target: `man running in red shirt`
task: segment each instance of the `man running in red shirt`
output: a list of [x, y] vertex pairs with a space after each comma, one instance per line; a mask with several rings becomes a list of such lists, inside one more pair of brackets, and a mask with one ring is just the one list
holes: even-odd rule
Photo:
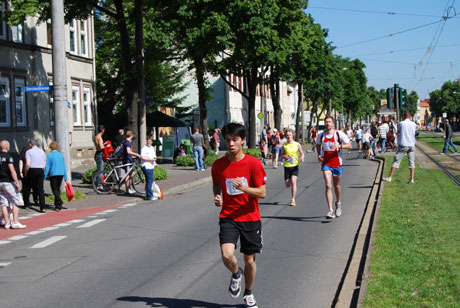
[[[341, 190], [340, 181], [343, 170], [342, 161], [342, 149], [352, 149], [352, 145], [346, 134], [335, 129], [333, 117], [327, 116], [324, 121], [325, 125], [325, 130], [317, 137], [317, 146], [318, 160], [322, 162], [322, 166], [321, 171], [322, 171], [326, 186], [326, 198], [329, 211], [325, 218], [331, 219], [338, 217], [342, 214], [341, 199]], [[336, 209], [335, 214], [332, 205], [333, 198], [332, 187], [332, 182], [334, 185], [336, 200]]]
[[219, 217], [221, 254], [224, 265], [231, 271], [232, 275], [229, 289], [231, 297], [236, 298], [240, 295], [243, 271], [238, 265], [238, 261], [234, 253], [239, 238], [241, 246], [240, 250], [244, 255], [245, 266], [244, 270], [245, 284], [244, 300], [246, 307], [258, 308], [252, 291], [256, 274], [255, 254], [262, 251], [262, 239], [261, 220], [258, 203], [258, 198], [264, 198], [266, 194], [266, 173], [260, 161], [256, 158], [242, 153], [242, 147], [245, 140], [245, 129], [242, 124], [230, 123], [225, 126], [222, 131], [229, 154], [215, 161], [212, 167], [213, 190], [215, 206], [222, 207]]

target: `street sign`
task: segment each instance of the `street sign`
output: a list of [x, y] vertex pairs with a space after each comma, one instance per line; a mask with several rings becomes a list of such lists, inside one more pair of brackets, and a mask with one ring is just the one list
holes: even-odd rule
[[443, 118], [447, 118], [447, 113], [443, 113]]
[[27, 92], [43, 92], [52, 91], [52, 86], [47, 85], [45, 86], [26, 86], [24, 91]]
[[264, 115], [262, 113], [258, 113], [257, 116], [259, 119], [263, 119]]

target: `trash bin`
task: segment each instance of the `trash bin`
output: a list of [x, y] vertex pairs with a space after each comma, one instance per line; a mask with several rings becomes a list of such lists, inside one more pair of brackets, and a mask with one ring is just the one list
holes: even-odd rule
[[188, 155], [192, 155], [191, 142], [191, 141], [187, 139], [183, 139], [182, 141], [181, 139], [181, 144], [184, 145], [185, 145], [186, 150], [186, 154]]

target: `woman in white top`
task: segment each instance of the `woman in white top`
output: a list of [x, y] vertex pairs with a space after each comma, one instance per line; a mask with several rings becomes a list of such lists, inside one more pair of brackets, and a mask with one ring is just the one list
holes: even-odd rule
[[371, 149], [370, 143], [373, 138], [368, 129], [366, 129], [366, 126], [363, 126], [363, 133], [362, 137], [363, 147], [363, 151], [366, 153], [363, 153], [363, 158], [368, 158], [366, 157], [373, 158], [372, 151], [372, 147]]
[[145, 200], [154, 200], [152, 188], [154, 184], [154, 175], [153, 170], [156, 165], [156, 155], [154, 147], [152, 146], [153, 140], [153, 136], [148, 136], [146, 141], [146, 145], [142, 148], [140, 156], [142, 169], [146, 177], [146, 195]]

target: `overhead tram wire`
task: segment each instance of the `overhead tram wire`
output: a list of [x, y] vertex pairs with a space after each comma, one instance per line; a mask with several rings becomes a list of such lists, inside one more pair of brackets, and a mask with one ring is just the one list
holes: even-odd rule
[[[356, 58], [365, 56], [369, 56], [385, 54], [393, 54], [397, 53], [404, 52], [419, 50], [426, 50], [426, 47], [418, 47], [420, 48], [403, 49], [399, 50], [395, 50], [380, 52], [365, 54], [363, 54], [352, 56]], [[446, 47], [455, 47], [460, 46], [460, 44], [453, 44], [449, 45], [445, 45], [437, 46], [437, 48]]]
[[440, 18], [443, 16], [434, 15], [416, 14], [406, 13], [390, 12], [380, 11], [360, 10], [353, 9], [337, 8], [324, 7], [314, 6], [308, 6], [307, 10], [310, 9], [320, 9], [327, 10], [346, 11], [353, 12], [366, 13], [377, 14], [394, 15], [392, 16], [399, 15], [404, 16], [423, 17]]
[[[442, 22], [453, 17], [454, 16], [450, 17], [447, 17], [440, 20], [422, 25], [415, 27], [407, 29], [401, 31], [386, 35], [366, 40], [346, 45], [337, 47], [336, 49], [339, 49], [353, 46], [363, 44], [369, 42], [386, 38], [398, 35], [404, 33], [419, 29], [425, 27]], [[454, 15], [455, 16], [458, 14]]]

